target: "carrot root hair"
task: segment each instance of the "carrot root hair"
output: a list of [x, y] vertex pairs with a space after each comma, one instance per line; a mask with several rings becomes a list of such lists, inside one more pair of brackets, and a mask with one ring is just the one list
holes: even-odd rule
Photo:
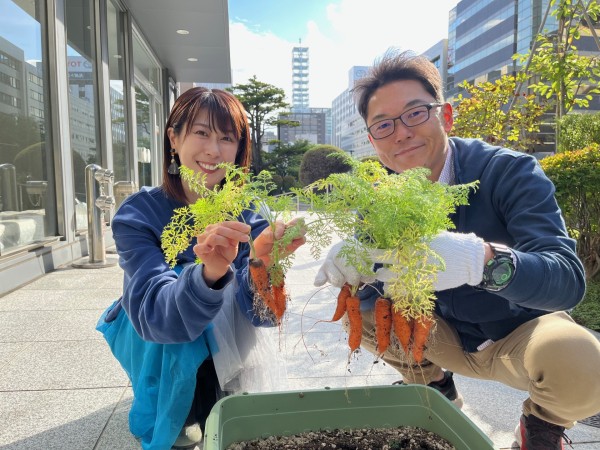
[[281, 316], [277, 316], [278, 309], [275, 304], [274, 294], [271, 287], [267, 270], [264, 263], [261, 259], [258, 258], [249, 260], [249, 270], [251, 279], [254, 285], [255, 293], [255, 297], [258, 297], [262, 302], [275, 316], [278, 324]]

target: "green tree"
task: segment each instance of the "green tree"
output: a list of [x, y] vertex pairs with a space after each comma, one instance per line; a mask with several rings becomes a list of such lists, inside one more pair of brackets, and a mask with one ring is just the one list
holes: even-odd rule
[[302, 185], [306, 186], [318, 180], [326, 178], [333, 173], [345, 173], [352, 169], [351, 159], [346, 152], [337, 147], [330, 145], [316, 145], [304, 154], [300, 167], [299, 177]]
[[488, 81], [474, 85], [465, 81], [459, 85], [466, 92], [458, 95], [455, 101], [455, 115], [452, 135], [467, 138], [478, 138], [492, 144], [510, 147], [525, 152], [531, 151], [535, 141], [534, 134], [539, 131], [541, 118], [547, 107], [545, 103], [536, 101], [536, 96], [532, 94], [520, 94], [516, 92], [517, 83], [524, 80], [525, 73], [514, 75], [506, 75], [492, 82]]
[[254, 75], [246, 84], [238, 84], [226, 89], [236, 96], [244, 106], [248, 114], [249, 122], [251, 130], [252, 148], [252, 166], [254, 173], [258, 173], [263, 169], [262, 152], [262, 140], [266, 128], [278, 125], [294, 125], [296, 122], [278, 119], [277, 114], [289, 106], [285, 101], [285, 94], [284, 90], [270, 84], [259, 81]]
[[600, 113], [588, 114], [574, 113], [576, 114], [568, 114], [561, 118], [557, 123], [560, 138], [557, 144], [557, 149], [559, 152], [577, 150], [584, 148], [592, 144], [600, 144]]
[[596, 22], [600, 9], [596, 0], [589, 0], [585, 6], [582, 0], [551, 0], [548, 9], [557, 21], [558, 27], [556, 31], [538, 34], [532, 49], [528, 54], [514, 56], [521, 64], [525, 64], [524, 69], [533, 81], [529, 86], [535, 93], [547, 99], [554, 99], [557, 119], [572, 110], [573, 106], [588, 107], [593, 94], [600, 93], [598, 85], [600, 77], [600, 58], [596, 55], [585, 54], [578, 50], [576, 43], [583, 34], [593, 35], [600, 49], [600, 44], [591, 25]]
[[284, 144], [277, 140], [277, 145], [273, 151], [269, 153], [265, 153], [264, 164], [264, 168], [272, 173], [280, 175], [282, 177], [290, 176], [298, 180], [301, 161], [304, 154], [314, 146], [308, 140], [300, 140], [290, 144]]

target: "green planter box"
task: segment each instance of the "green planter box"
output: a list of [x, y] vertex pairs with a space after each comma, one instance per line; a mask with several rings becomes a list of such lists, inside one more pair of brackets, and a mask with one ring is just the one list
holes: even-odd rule
[[420, 385], [403, 385], [399, 386], [386, 386], [331, 389], [236, 395], [224, 398], [214, 406], [207, 421], [204, 436], [204, 450], [224, 450], [232, 443], [261, 437], [290, 435], [302, 432], [341, 428], [384, 428], [404, 425], [417, 426], [436, 433], [449, 441], [459, 450], [494, 450], [493, 443], [455, 406], [435, 389]]

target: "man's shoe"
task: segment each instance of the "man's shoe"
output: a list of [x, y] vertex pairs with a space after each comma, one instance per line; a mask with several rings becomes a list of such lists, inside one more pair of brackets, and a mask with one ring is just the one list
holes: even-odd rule
[[532, 415], [527, 416], [522, 415], [518, 424], [515, 430], [515, 434], [516, 440], [519, 445], [521, 450], [564, 450], [563, 439], [570, 445], [572, 441], [564, 435], [565, 428], [545, 421]]
[[[461, 409], [463, 405], [463, 398], [457, 390], [455, 384], [453, 380], [453, 372], [449, 371], [444, 371], [444, 378], [439, 381], [429, 383], [428, 386], [429, 386], [437, 390], [441, 393], [453, 403], [457, 408]], [[395, 385], [400, 384], [404, 384], [402, 380], [392, 383]]]
[[200, 425], [197, 423], [190, 425], [184, 426], [179, 435], [172, 448], [177, 449], [186, 449], [193, 448], [201, 442], [203, 435]]

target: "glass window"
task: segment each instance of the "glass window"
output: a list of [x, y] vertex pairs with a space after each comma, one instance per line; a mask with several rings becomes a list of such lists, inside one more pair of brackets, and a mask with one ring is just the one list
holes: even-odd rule
[[110, 85], [109, 83], [110, 97], [110, 104], [113, 158], [113, 169], [115, 182], [122, 181], [133, 181], [131, 163], [131, 156], [128, 152], [127, 131], [128, 127], [126, 109], [125, 70], [125, 34], [123, 18], [123, 14], [111, 1], [107, 1], [107, 21]]
[[54, 167], [49, 135], [46, 72], [47, 59], [43, 49], [43, 0], [0, 0], [0, 222], [0, 256], [29, 245], [53, 239], [57, 231]]
[[139, 186], [153, 186], [160, 183], [162, 158], [162, 131], [164, 127], [162, 113], [161, 67], [148, 50], [138, 33], [133, 34], [133, 52], [135, 75], [135, 103], [137, 126], [137, 146]]
[[152, 157], [152, 117], [150, 113], [150, 99], [148, 93], [140, 86], [136, 82], [135, 91], [135, 99], [137, 130], [137, 147], [139, 186], [153, 186], [151, 169]]
[[65, 0], [67, 39], [67, 60], [68, 70], [71, 143], [73, 156], [74, 184], [76, 219], [76, 230], [82, 230], [87, 229], [87, 217], [85, 175], [85, 167], [90, 164], [96, 164], [101, 165], [98, 135], [96, 97], [96, 85], [94, 14], [94, 8], [92, 0]]

